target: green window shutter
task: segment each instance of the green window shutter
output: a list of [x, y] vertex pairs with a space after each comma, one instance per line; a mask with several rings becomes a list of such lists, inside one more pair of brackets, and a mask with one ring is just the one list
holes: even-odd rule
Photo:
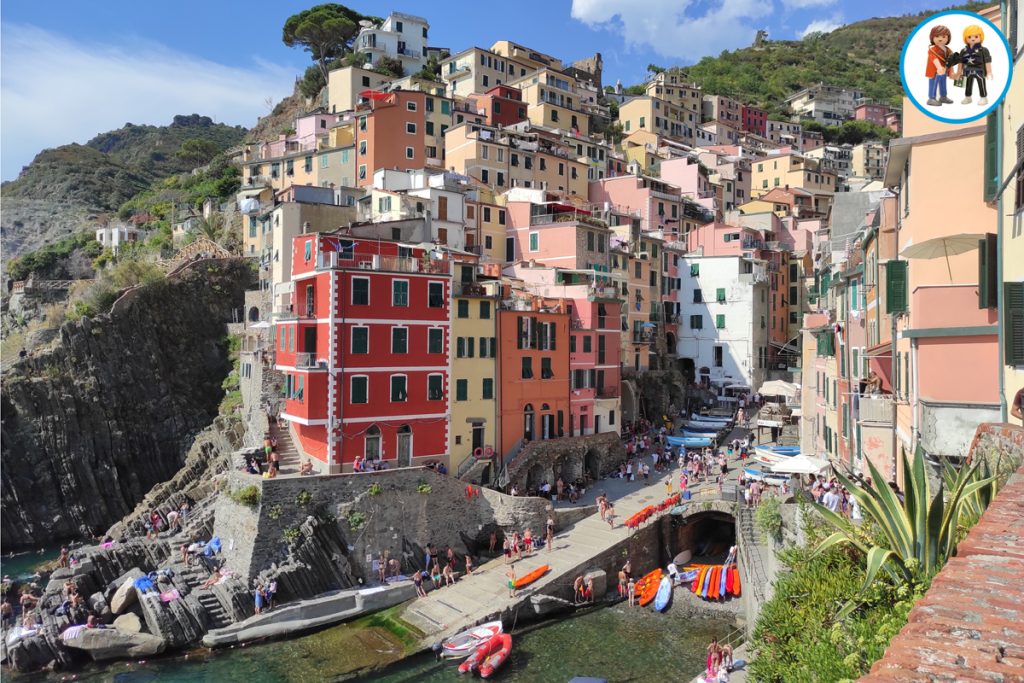
[[844, 438], [849, 438], [849, 427], [848, 423], [849, 417], [849, 406], [844, 404], [843, 408], [842, 417], [842, 433]]
[[901, 356], [898, 352], [893, 354], [894, 356], [894, 367], [895, 371], [893, 375], [894, 392], [897, 397], [902, 396], [901, 375], [900, 371], [901, 367]]
[[984, 146], [984, 201], [990, 202], [995, 200], [999, 184], [999, 156], [997, 146], [997, 129], [998, 123], [997, 112], [992, 112], [986, 119], [986, 128]]
[[716, 302], [726, 302], [726, 292], [725, 288], [716, 288]]
[[979, 309], [994, 308], [998, 307], [998, 287], [997, 270], [999, 257], [996, 250], [997, 244], [996, 234], [987, 234], [983, 239], [979, 240], [978, 260], [979, 264]]
[[889, 261], [886, 265], [886, 303], [887, 313], [902, 313], [907, 311], [908, 286], [907, 279], [908, 261]]
[[456, 381], [456, 401], [464, 401], [468, 400], [468, 380], [464, 379], [460, 379]]
[[482, 398], [486, 400], [493, 399], [493, 378], [484, 378], [482, 381]]
[[716, 314], [716, 329], [725, 329], [725, 314]]
[[1005, 328], [1004, 337], [1005, 343], [1004, 355], [1006, 365], [1015, 366], [1024, 365], [1024, 282], [1008, 283], [1004, 284], [1004, 322]]
[[840, 363], [840, 377], [846, 378], [846, 358], [844, 353], [839, 353]]

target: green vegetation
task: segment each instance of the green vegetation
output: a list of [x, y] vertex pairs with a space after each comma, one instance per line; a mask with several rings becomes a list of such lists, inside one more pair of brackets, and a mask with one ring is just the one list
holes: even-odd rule
[[350, 51], [353, 41], [359, 30], [359, 22], [365, 19], [378, 23], [382, 22], [380, 18], [362, 14], [343, 5], [334, 3], [326, 3], [311, 8], [289, 17], [284, 24], [282, 38], [285, 45], [289, 47], [302, 46], [317, 64], [325, 79], [328, 72], [328, 63], [343, 56]]
[[776, 542], [780, 541], [782, 537], [783, 520], [781, 514], [781, 499], [777, 497], [773, 496], [763, 499], [756, 509], [754, 514], [755, 522], [758, 528], [766, 538]]
[[366, 524], [366, 515], [359, 511], [352, 511], [347, 514], [346, 518], [352, 530], [357, 530]]
[[426, 495], [432, 493], [432, 488], [430, 484], [423, 481], [420, 481], [417, 485], [417, 492]]
[[405, 75], [403, 66], [400, 60], [396, 58], [385, 56], [381, 56], [374, 65], [373, 71], [382, 75], [394, 78], [400, 78]]
[[313, 499], [313, 496], [311, 492], [305, 489], [303, 489], [297, 494], [295, 502], [297, 506], [304, 507], [310, 505]]
[[75, 292], [68, 300], [67, 319], [77, 320], [84, 316], [92, 317], [108, 312], [113, 304], [124, 291], [133, 287], [155, 283], [165, 278], [163, 270], [140, 254], [134, 253], [128, 248], [114, 266], [102, 270], [92, 284], [80, 292]]
[[370, 485], [367, 492], [369, 496], [376, 496], [380, 495], [383, 491], [382, 487], [379, 483], [375, 483]]
[[95, 240], [94, 233], [90, 231], [83, 231], [46, 246], [13, 259], [8, 263], [8, 275], [15, 281], [27, 279], [32, 273], [44, 279], [73, 279], [67, 271], [67, 260], [74, 254], [82, 254], [91, 260], [99, 256], [103, 250], [102, 245]]
[[283, 508], [281, 504], [276, 504], [268, 510], [268, 515], [272, 520], [276, 520], [280, 518], [283, 514]]
[[240, 361], [241, 339], [240, 335], [229, 335], [223, 341], [232, 369], [222, 383], [225, 394], [219, 406], [219, 415], [231, 415], [243, 407], [243, 400], [240, 388]]
[[290, 544], [295, 543], [301, 536], [301, 532], [299, 528], [295, 527], [288, 527], [282, 532], [282, 536], [285, 541]]
[[[440, 62], [436, 56], [431, 55], [428, 59], [427, 63], [417, 72], [413, 76], [417, 78], [434, 81], [441, 81], [441, 69]], [[440, 55], [442, 60], [450, 56], [448, 52], [444, 52]]]
[[[965, 508], [964, 499], [971, 496], [976, 501], [983, 490], [994, 496], [996, 483], [985, 461], [949, 473], [950, 485], [947, 493], [942, 488], [935, 496], [931, 490], [923, 455], [916, 455], [912, 463], [904, 459], [903, 468], [905, 490], [903, 502], [888, 485], [861, 487], [841, 473], [835, 474], [840, 482], [856, 498], [870, 526], [854, 526], [849, 520], [820, 505], [814, 507], [836, 531], [818, 545], [818, 553], [835, 546], [850, 546], [866, 557], [866, 572], [862, 591], [867, 592], [872, 586], [882, 570], [894, 584], [913, 588], [926, 587], [937, 572], [955, 552], [956, 545], [960, 539], [961, 515]], [[872, 482], [885, 482], [884, 478], [868, 460]], [[851, 613], [858, 604], [851, 600], [841, 609], [840, 616]], [[876, 538], [869, 535], [866, 530], [877, 530]]]
[[258, 506], [261, 498], [261, 491], [258, 485], [252, 484], [236, 490], [232, 491], [228, 494], [231, 499], [237, 503], [243, 505], [250, 507], [254, 507]]
[[813, 120], [801, 120], [803, 130], [821, 132], [826, 143], [835, 144], [847, 144], [856, 145], [866, 140], [876, 140], [887, 144], [889, 140], [899, 136], [890, 129], [862, 120], [854, 120], [846, 121], [837, 126], [827, 126]]

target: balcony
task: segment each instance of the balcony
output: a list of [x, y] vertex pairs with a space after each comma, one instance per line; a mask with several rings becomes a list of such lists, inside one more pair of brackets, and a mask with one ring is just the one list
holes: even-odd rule
[[596, 390], [596, 397], [602, 399], [614, 399], [620, 397], [620, 391], [618, 387], [603, 387]]
[[765, 283], [767, 282], [767, 276], [763, 273], [743, 273], [738, 276], [739, 283], [751, 285]]
[[320, 270], [333, 269], [359, 269], [375, 271], [382, 271], [412, 273], [451, 274], [451, 261], [446, 258], [441, 259], [429, 258], [410, 258], [375, 255], [367, 257], [361, 256], [351, 259], [341, 259], [339, 252], [324, 252], [319, 254], [316, 268]]
[[588, 290], [588, 297], [591, 299], [619, 299], [620, 297], [619, 292], [617, 287], [609, 285], [591, 285]]
[[453, 282], [454, 296], [495, 298], [499, 295], [497, 286], [487, 287], [483, 283], [475, 282]]
[[894, 424], [895, 415], [893, 399], [891, 395], [873, 395], [869, 396], [862, 396], [859, 403], [860, 419], [863, 422], [870, 422], [886, 424], [890, 425]]
[[295, 357], [295, 367], [299, 369], [314, 370], [327, 370], [327, 362], [324, 358], [318, 360], [316, 352], [298, 352]]

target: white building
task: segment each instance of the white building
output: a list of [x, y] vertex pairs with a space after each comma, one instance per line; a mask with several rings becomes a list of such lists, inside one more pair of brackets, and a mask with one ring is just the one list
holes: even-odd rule
[[801, 149], [802, 141], [802, 125], [798, 123], [768, 119], [766, 123], [766, 136], [773, 144], [784, 146], [790, 146], [796, 149]]
[[374, 26], [370, 21], [360, 22], [362, 27], [354, 42], [354, 49], [366, 55], [369, 63], [374, 64], [384, 56], [401, 60], [405, 76], [414, 73], [426, 64], [429, 23], [423, 17], [393, 12], [378, 26]]
[[768, 362], [768, 319], [769, 315], [768, 278], [763, 263], [740, 256], [689, 256], [682, 256], [679, 271], [681, 286], [676, 295], [682, 313], [678, 329], [677, 353], [679, 358], [693, 360], [696, 379], [720, 385], [731, 384], [746, 384], [756, 390], [765, 380]]
[[831, 171], [842, 177], [848, 177], [851, 173], [853, 153], [853, 146], [847, 145], [824, 145], [804, 151], [804, 156], [821, 160], [820, 169]]
[[140, 232], [136, 227], [122, 224], [120, 225], [110, 225], [103, 227], [97, 228], [95, 239], [105, 248], [109, 248], [114, 254], [118, 253], [124, 244], [137, 242], [139, 238]]
[[820, 83], [800, 91], [785, 100], [786, 104], [795, 112], [803, 118], [810, 118], [826, 125], [838, 125], [854, 117], [854, 111], [858, 101], [864, 97], [863, 92]]
[[422, 241], [433, 241], [451, 248], [461, 250], [465, 249], [465, 191], [470, 188], [462, 182], [461, 177], [451, 173], [432, 173], [423, 170], [401, 171], [379, 169], [374, 174], [368, 210], [361, 218], [373, 222], [387, 222], [419, 217], [429, 217], [428, 225], [431, 234]]

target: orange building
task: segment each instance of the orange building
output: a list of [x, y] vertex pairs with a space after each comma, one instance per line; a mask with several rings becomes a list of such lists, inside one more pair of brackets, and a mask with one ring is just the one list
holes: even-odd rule
[[524, 296], [528, 298], [513, 298], [512, 307], [523, 310], [500, 310], [498, 320], [499, 348], [497, 374], [499, 393], [500, 453], [507, 455], [519, 449], [523, 442], [565, 436], [570, 432], [570, 418], [569, 314], [564, 302]]
[[397, 90], [392, 92], [363, 91], [368, 102], [356, 110], [356, 183], [359, 188], [372, 185], [374, 173], [379, 169], [414, 170], [429, 167], [442, 167], [444, 154], [444, 136], [451, 122], [452, 100], [420, 91]]

